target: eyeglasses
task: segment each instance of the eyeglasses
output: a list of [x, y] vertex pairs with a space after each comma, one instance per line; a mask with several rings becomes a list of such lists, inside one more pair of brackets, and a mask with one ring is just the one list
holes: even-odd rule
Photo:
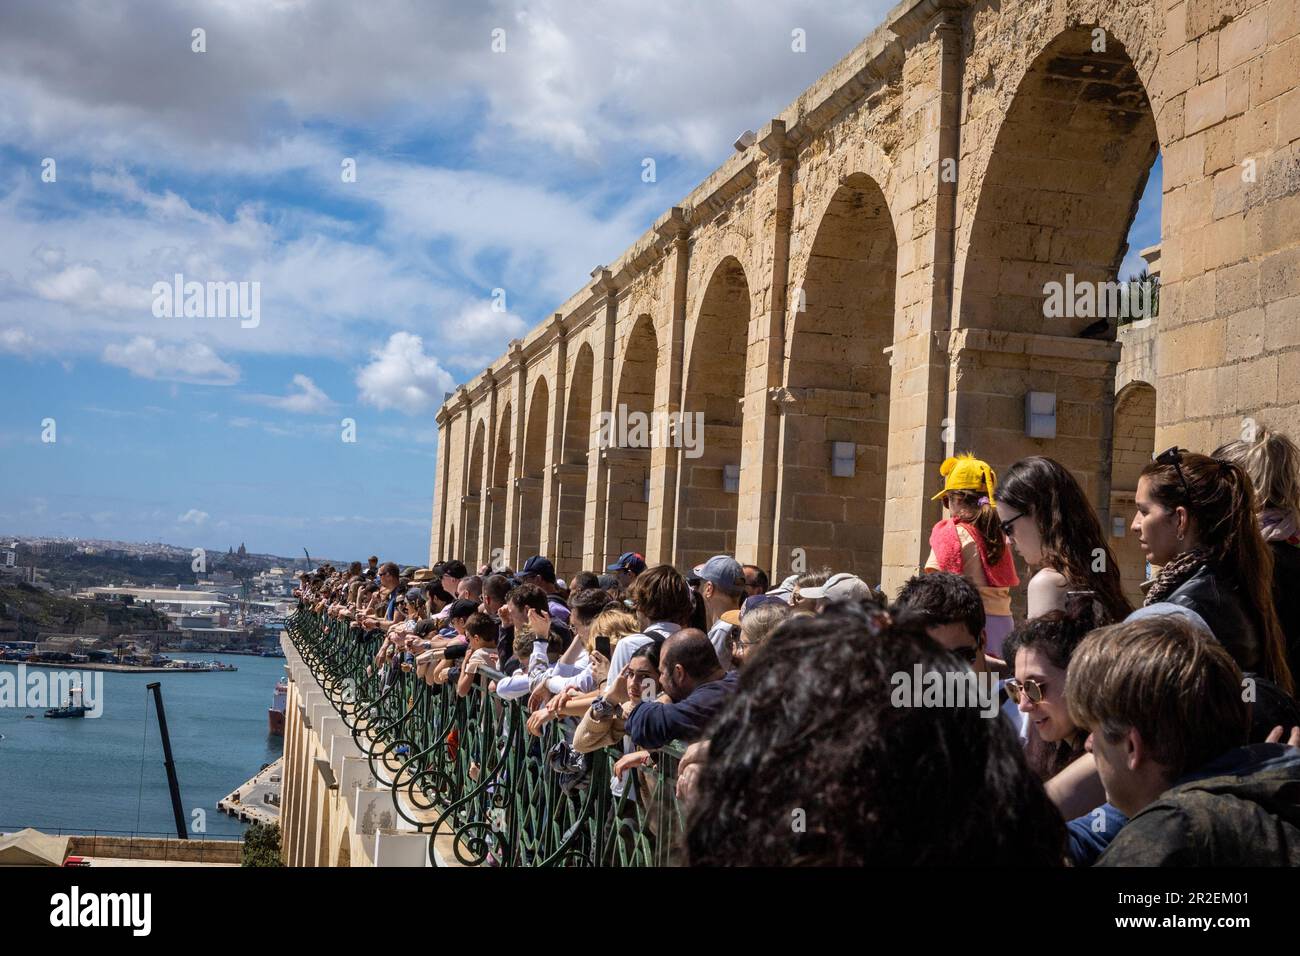
[[1009, 537], [1013, 535], [1013, 527], [1015, 522], [1021, 518], [1025, 517], [1025, 513], [1020, 513], [1009, 519], [1000, 522], [1001, 529], [1004, 535]]
[[1046, 682], [1041, 683], [1032, 679], [1027, 679], [1023, 683], [1015, 679], [1008, 679], [1005, 684], [1009, 697], [1016, 702], [1020, 701], [1022, 692], [1031, 702], [1036, 703], [1043, 701], [1045, 694]]
[[1192, 502], [1192, 493], [1189, 485], [1181, 468], [1181, 458], [1184, 450], [1174, 446], [1158, 454], [1154, 459], [1157, 464], [1166, 465], [1172, 465], [1175, 469], [1186, 496], [1189, 504]]

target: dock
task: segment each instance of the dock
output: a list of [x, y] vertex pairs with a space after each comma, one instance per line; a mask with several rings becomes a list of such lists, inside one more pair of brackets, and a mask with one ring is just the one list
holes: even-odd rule
[[278, 824], [280, 820], [280, 797], [281, 793], [283, 757], [279, 757], [260, 771], [253, 777], [217, 803], [217, 809], [244, 822], [256, 822], [264, 824]]

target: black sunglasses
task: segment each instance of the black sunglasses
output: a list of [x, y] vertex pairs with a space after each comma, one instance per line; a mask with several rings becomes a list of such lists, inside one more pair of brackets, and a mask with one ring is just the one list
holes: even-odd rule
[[1181, 460], [1184, 450], [1174, 446], [1158, 454], [1154, 459], [1157, 464], [1173, 466], [1183, 487], [1188, 503], [1192, 503], [1193, 497], [1190, 487], [1181, 468]]

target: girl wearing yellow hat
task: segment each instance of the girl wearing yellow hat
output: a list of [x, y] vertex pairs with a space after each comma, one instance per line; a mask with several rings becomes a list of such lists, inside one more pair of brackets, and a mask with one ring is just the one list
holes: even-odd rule
[[986, 653], [1001, 658], [1003, 641], [1012, 629], [1010, 589], [1020, 583], [995, 504], [996, 474], [987, 463], [968, 454], [945, 459], [939, 471], [945, 480], [944, 488], [931, 499], [942, 499], [950, 514], [933, 527], [930, 537], [931, 551], [925, 566], [926, 572], [945, 571], [962, 575], [979, 590], [986, 612]]

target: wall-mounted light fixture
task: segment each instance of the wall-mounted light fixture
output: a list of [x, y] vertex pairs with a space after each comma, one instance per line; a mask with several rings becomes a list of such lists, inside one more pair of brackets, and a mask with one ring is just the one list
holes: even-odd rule
[[856, 456], [856, 443], [836, 441], [832, 443], [831, 474], [835, 477], [851, 477], [855, 476]]
[[1028, 437], [1052, 439], [1056, 438], [1056, 394], [1052, 392], [1044, 392], [1030, 391], [1025, 394], [1025, 432]]
[[729, 464], [724, 466], [723, 483], [725, 492], [731, 494], [738, 494], [739, 490], [740, 476], [740, 466], [737, 464]]

